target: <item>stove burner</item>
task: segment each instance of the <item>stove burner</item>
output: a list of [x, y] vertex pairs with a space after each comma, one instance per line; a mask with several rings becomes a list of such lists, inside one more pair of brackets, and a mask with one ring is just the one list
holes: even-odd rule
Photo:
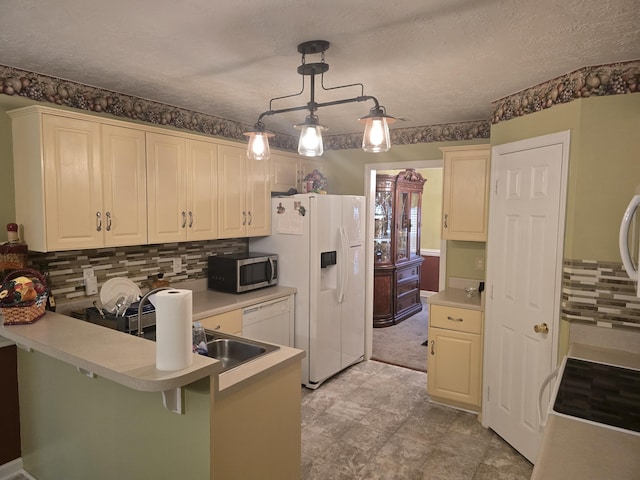
[[640, 371], [631, 369], [571, 358], [567, 358], [564, 372], [561, 379], [553, 409], [556, 412], [590, 421], [640, 433]]

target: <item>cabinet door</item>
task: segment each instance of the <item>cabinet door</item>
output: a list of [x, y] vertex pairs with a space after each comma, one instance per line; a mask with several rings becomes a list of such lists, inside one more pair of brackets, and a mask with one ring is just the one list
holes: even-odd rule
[[481, 373], [481, 344], [479, 335], [430, 327], [428, 331], [428, 365], [427, 388], [429, 395], [462, 403], [471, 406], [480, 407]]
[[218, 226], [218, 166], [217, 145], [213, 143], [193, 140], [187, 140], [186, 146], [187, 166], [187, 240], [207, 240], [217, 238]]
[[218, 208], [219, 227], [218, 234], [219, 238], [237, 238], [246, 236], [247, 217], [246, 194], [246, 152], [244, 148], [235, 147], [224, 145], [218, 145], [218, 152], [219, 203]]
[[147, 209], [146, 176], [145, 131], [107, 125], [101, 125], [102, 140], [102, 177], [104, 208], [104, 246], [142, 245], [147, 243]]
[[248, 212], [247, 227], [247, 236], [265, 236], [271, 234], [271, 204], [270, 200], [271, 192], [269, 172], [269, 160], [258, 161], [252, 160], [247, 160], [247, 208]]
[[186, 208], [186, 142], [184, 138], [174, 136], [152, 133], [146, 133], [147, 155], [147, 180], [148, 216], [148, 237], [149, 243], [162, 243], [186, 240], [187, 213]]
[[300, 185], [306, 176], [315, 170], [319, 171], [326, 179], [328, 176], [328, 166], [324, 160], [317, 160], [306, 158], [301, 158], [299, 167], [300, 173]]
[[444, 155], [443, 186], [443, 219], [442, 238], [448, 240], [486, 241], [487, 237], [488, 198], [489, 180], [489, 165], [490, 151], [489, 146], [472, 146], [470, 147], [459, 147], [443, 148]]
[[271, 158], [269, 159], [271, 166], [271, 190], [275, 192], [288, 192], [289, 189], [293, 188], [299, 190], [300, 176], [300, 160], [293, 157], [277, 154], [272, 151]]
[[65, 118], [53, 115], [42, 115], [43, 137], [44, 171], [47, 247], [48, 251], [91, 248], [101, 247], [103, 243], [104, 220], [103, 215], [100, 152], [100, 124], [88, 121]]
[[242, 310], [238, 309], [198, 320], [205, 329], [224, 332], [235, 335], [242, 335]]

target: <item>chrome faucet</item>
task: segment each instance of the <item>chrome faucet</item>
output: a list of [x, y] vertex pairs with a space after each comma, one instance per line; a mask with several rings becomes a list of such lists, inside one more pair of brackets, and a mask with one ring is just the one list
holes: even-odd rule
[[149, 291], [143, 296], [139, 302], [138, 307], [138, 336], [142, 337], [144, 334], [142, 323], [143, 304], [147, 300], [149, 296], [163, 290], [171, 290], [171, 287], [159, 287]]

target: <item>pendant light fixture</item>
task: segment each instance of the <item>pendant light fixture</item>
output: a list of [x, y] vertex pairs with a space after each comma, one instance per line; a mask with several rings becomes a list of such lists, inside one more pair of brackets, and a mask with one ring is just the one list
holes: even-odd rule
[[[328, 128], [319, 123], [319, 118], [315, 113], [319, 108], [350, 103], [366, 101], [373, 101], [374, 105], [367, 115], [357, 120], [365, 125], [362, 146], [364, 151], [374, 153], [387, 152], [391, 145], [388, 125], [394, 122], [395, 118], [386, 114], [385, 108], [379, 105], [378, 100], [372, 96], [364, 95], [364, 87], [361, 83], [351, 84], [334, 87], [324, 87], [323, 76], [330, 66], [325, 62], [324, 53], [329, 47], [330, 43], [324, 40], [313, 40], [298, 45], [298, 52], [302, 54], [302, 63], [297, 69], [298, 73], [303, 76], [303, 85], [300, 93], [272, 98], [269, 104], [269, 110], [262, 113], [253, 129], [244, 133], [249, 139], [247, 158], [255, 160], [266, 160], [270, 157], [269, 142], [269, 137], [274, 137], [273, 133], [267, 131], [262, 119], [267, 116], [296, 111], [309, 110], [304, 122], [293, 126], [301, 131], [298, 147], [298, 154], [310, 157], [322, 156], [323, 150], [322, 131]], [[356, 97], [320, 103], [315, 102], [315, 81], [316, 75], [320, 75], [322, 89], [326, 91], [350, 87], [360, 87], [362, 93]], [[274, 101], [302, 95], [305, 89], [305, 76], [310, 78], [310, 99], [307, 105], [273, 110], [272, 106]], [[321, 62], [306, 63], [306, 55], [321, 54]]]

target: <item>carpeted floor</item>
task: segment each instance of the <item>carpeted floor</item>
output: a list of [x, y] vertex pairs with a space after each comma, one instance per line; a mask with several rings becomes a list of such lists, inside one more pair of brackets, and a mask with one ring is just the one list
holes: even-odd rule
[[373, 328], [373, 337], [372, 359], [387, 363], [404, 367], [419, 371], [426, 372], [426, 367], [428, 347], [422, 344], [427, 341], [428, 315], [428, 306], [423, 298], [423, 311], [395, 325], [383, 328]]

